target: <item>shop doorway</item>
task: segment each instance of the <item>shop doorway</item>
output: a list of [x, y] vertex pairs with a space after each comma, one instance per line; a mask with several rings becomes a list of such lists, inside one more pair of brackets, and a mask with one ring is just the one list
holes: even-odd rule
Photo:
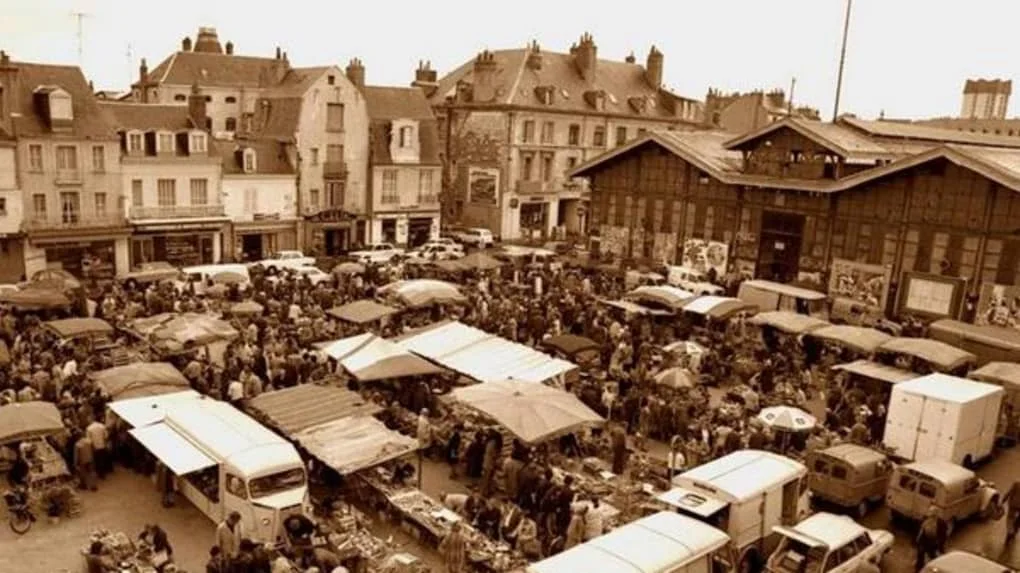
[[349, 248], [349, 236], [348, 229], [330, 229], [324, 231], [324, 242], [325, 254], [328, 256], [336, 256], [341, 254]]
[[263, 235], [259, 234], [247, 234], [241, 236], [241, 245], [242, 255], [245, 261], [257, 261], [264, 258], [263, 243]]
[[429, 240], [431, 234], [432, 218], [410, 218], [408, 224], [408, 247], [411, 248], [417, 247], [425, 243]]
[[548, 204], [545, 202], [535, 202], [533, 203], [521, 203], [520, 208], [520, 222], [521, 234], [527, 238], [545, 238], [546, 230], [548, 227]]
[[799, 270], [799, 262], [802, 245], [805, 217], [802, 215], [770, 211], [765, 211], [762, 216], [762, 229], [759, 242], [759, 252], [757, 264], [757, 276], [764, 279], [785, 283], [796, 281]]
[[397, 219], [385, 219], [381, 221], [381, 235], [378, 240], [382, 242], [393, 244], [397, 243]]

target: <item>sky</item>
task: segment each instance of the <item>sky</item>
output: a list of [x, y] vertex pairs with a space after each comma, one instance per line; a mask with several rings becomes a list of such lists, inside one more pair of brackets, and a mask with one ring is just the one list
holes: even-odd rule
[[[653, 43], [665, 54], [665, 84], [681, 95], [703, 100], [709, 87], [730, 91], [788, 88], [795, 77], [794, 102], [819, 108], [826, 119], [832, 114], [846, 0], [645, 0], [641, 2], [604, 2], [592, 0], [520, 0], [488, 3], [454, 0], [353, 2], [342, 0], [239, 1], [235, 0], [0, 0], [0, 47], [16, 61], [80, 64], [98, 89], [125, 90], [137, 77], [139, 60], [146, 57], [150, 70], [179, 47], [184, 35], [194, 38], [200, 26], [215, 26], [221, 42], [233, 41], [236, 54], [271, 56], [280, 45], [295, 66], [335, 64], [343, 68], [353, 56], [363, 60], [369, 85], [408, 85], [419, 60], [429, 60], [441, 76], [486, 49], [516, 48], [536, 39], [544, 50], [564, 52], [586, 31], [593, 34], [600, 58], [622, 60], [632, 51], [642, 63]], [[968, 78], [1014, 78], [1020, 70], [1020, 45], [1015, 41], [1020, 2], [1012, 0], [854, 0], [840, 111], [866, 117], [922, 118], [959, 115], [963, 82]], [[82, 56], [79, 61], [77, 13], [81, 13]]]

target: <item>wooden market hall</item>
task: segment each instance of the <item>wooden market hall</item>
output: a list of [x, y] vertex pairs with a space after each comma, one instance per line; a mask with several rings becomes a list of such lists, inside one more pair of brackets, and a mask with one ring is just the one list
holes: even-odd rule
[[834, 124], [789, 118], [740, 136], [719, 132], [654, 131], [578, 166], [571, 175], [589, 178], [591, 191], [591, 220], [597, 250], [623, 258], [654, 261], [679, 261], [684, 240], [694, 238], [725, 243], [729, 262], [736, 270], [759, 277], [786, 282], [811, 277], [825, 285], [834, 259], [887, 267], [893, 288], [905, 274], [916, 273], [958, 280], [963, 293], [978, 293], [982, 284], [1020, 285], [1020, 140], [1009, 138], [841, 116]]

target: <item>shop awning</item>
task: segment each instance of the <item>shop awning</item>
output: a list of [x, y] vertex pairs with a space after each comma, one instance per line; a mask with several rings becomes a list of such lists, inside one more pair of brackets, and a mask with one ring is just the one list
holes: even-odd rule
[[151, 425], [133, 429], [128, 432], [172, 471], [177, 475], [184, 475], [216, 465], [214, 461], [171, 427], [163, 423], [159, 423]]
[[398, 312], [398, 309], [382, 304], [370, 299], [365, 299], [352, 302], [339, 307], [332, 308], [327, 312], [331, 315], [339, 319], [356, 324], [362, 324], [379, 320], [394, 313]]
[[71, 318], [67, 319], [54, 320], [44, 323], [44, 326], [58, 336], [65, 339], [69, 339], [88, 336], [107, 335], [112, 334], [114, 330], [112, 326], [104, 320], [96, 318]]
[[354, 377], [362, 381], [367, 381], [442, 373], [442, 368], [418, 356], [396, 344], [371, 333], [364, 333], [353, 337], [315, 345], [323, 352], [335, 359]]
[[675, 287], [666, 285], [658, 286], [642, 286], [634, 289], [626, 294], [626, 298], [630, 300], [650, 302], [662, 305], [675, 310], [679, 310], [686, 303], [696, 296], [694, 293]]
[[664, 316], [669, 316], [671, 312], [663, 310], [648, 308], [627, 300], [611, 300], [602, 299], [598, 300], [603, 304], [617, 308], [629, 313], [645, 315]]
[[943, 369], [952, 370], [975, 361], [977, 357], [971, 353], [942, 342], [930, 339], [920, 338], [899, 337], [887, 341], [878, 348], [878, 351], [911, 356], [923, 360]]
[[397, 344], [401, 347], [459, 373], [482, 382], [510, 379], [532, 382], [542, 382], [578, 368], [575, 364], [537, 351], [527, 346], [510, 341], [455, 321], [446, 321], [438, 323], [398, 340]]
[[770, 311], [758, 314], [749, 321], [753, 324], [771, 327], [790, 334], [801, 334], [830, 325], [827, 321], [806, 315], [787, 311]]
[[743, 301], [737, 298], [708, 295], [696, 298], [683, 306], [683, 310], [708, 317], [714, 319], [725, 319], [739, 312], [752, 312], [757, 310], [757, 306], [753, 304]]
[[415, 451], [420, 447], [417, 440], [389, 429], [380, 421], [367, 416], [356, 416], [340, 419], [307, 429], [295, 435], [294, 439], [310, 454], [342, 475], [346, 475], [384, 463]]
[[42, 401], [31, 401], [29, 402], [18, 402], [0, 406], [0, 444], [42, 437], [60, 432], [64, 427], [63, 421], [59, 411], [53, 403]]
[[370, 416], [380, 411], [382, 407], [368, 401], [359, 394], [341, 387], [312, 384], [303, 384], [293, 387], [263, 393], [249, 401], [249, 407], [251, 411], [284, 434], [291, 437], [304, 430], [350, 416]]
[[112, 400], [124, 400], [130, 398], [159, 395], [179, 392], [190, 389], [190, 385], [188, 381], [172, 364], [164, 362], [141, 362], [115, 367], [95, 372], [90, 375], [99, 387], [103, 389]]
[[832, 366], [832, 370], [843, 371], [861, 376], [886, 382], [891, 384], [895, 384], [919, 377], [921, 375], [890, 366], [863, 359], [848, 363]]
[[108, 406], [115, 414], [134, 428], [155, 424], [162, 421], [174, 405], [182, 401], [201, 399], [201, 395], [193, 390], [185, 391], [155, 396], [146, 396], [111, 402]]

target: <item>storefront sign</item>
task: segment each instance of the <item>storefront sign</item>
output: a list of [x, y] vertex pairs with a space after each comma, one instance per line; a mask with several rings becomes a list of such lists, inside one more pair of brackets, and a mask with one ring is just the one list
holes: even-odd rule
[[982, 286], [975, 321], [979, 325], [987, 325], [1020, 329], [1020, 286], [1012, 286], [986, 283]]
[[909, 271], [903, 273], [898, 296], [897, 315], [910, 314], [916, 314], [926, 318], [936, 319], [941, 318], [958, 318], [961, 310], [963, 298], [966, 287], [966, 279], [919, 272]]
[[727, 266], [729, 255], [729, 249], [726, 243], [715, 241], [709, 241], [702, 239], [692, 238], [685, 240], [682, 258], [682, 265], [705, 273], [710, 269], [714, 269], [718, 276], [723, 276], [727, 271]]
[[838, 258], [833, 260], [830, 271], [828, 290], [829, 296], [834, 299], [844, 299], [856, 307], [863, 307], [869, 313], [876, 312], [882, 315], [886, 306], [890, 283], [891, 273], [891, 268], [885, 266], [867, 264]]
[[468, 178], [467, 201], [470, 203], [496, 205], [497, 201], [500, 174], [498, 169], [488, 168], [470, 167], [468, 170]]

